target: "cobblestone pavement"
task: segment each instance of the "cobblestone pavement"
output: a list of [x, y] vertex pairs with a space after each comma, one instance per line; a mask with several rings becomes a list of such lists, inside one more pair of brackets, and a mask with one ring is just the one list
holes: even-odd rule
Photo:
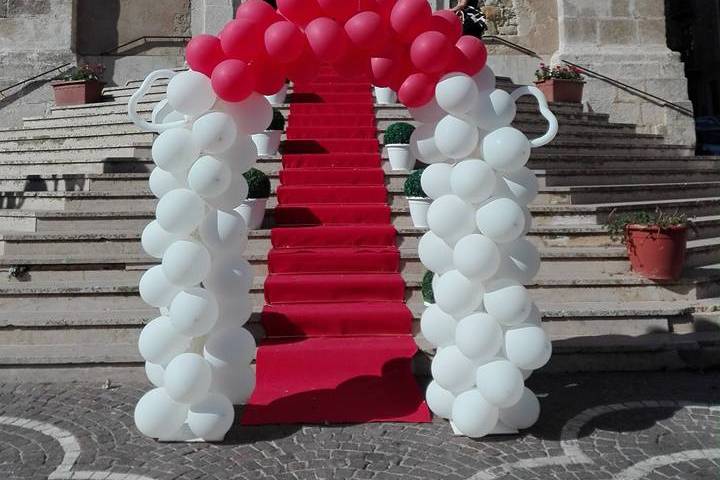
[[436, 420], [431, 424], [372, 424], [344, 426], [235, 427], [223, 444], [161, 444], [143, 437], [134, 430], [132, 415], [134, 404], [147, 387], [127, 384], [107, 389], [92, 384], [0, 385], [0, 479], [93, 479], [128, 480], [193, 479], [445, 479], [468, 480], [511, 479], [649, 479], [720, 479], [720, 372], [701, 374], [691, 373], [585, 374], [531, 377], [528, 384], [540, 397], [543, 411], [539, 424], [523, 434], [474, 440], [453, 436], [446, 421]]

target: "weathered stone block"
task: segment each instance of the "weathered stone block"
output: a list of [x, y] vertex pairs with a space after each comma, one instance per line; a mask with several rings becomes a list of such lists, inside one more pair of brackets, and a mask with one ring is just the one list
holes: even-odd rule
[[639, 20], [638, 25], [639, 41], [644, 44], [653, 44], [666, 45], [666, 35], [665, 20], [661, 18], [659, 19], [643, 19]]
[[598, 38], [597, 21], [591, 18], [567, 18], [565, 22], [566, 29], [565, 33], [566, 35], [565, 40], [569, 43], [596, 43]]
[[41, 15], [48, 14], [51, 9], [50, 0], [7, 0], [7, 10], [8, 16], [31, 15]]
[[635, 15], [639, 18], [657, 18], [664, 17], [665, 13], [664, 8], [664, 2], [661, 0], [635, 0]]
[[630, 0], [612, 0], [611, 11], [611, 15], [614, 17], [630, 17]]
[[637, 38], [637, 25], [636, 21], [627, 19], [602, 19], [598, 21], [599, 38], [600, 44], [617, 45], [630, 44], [636, 42]]

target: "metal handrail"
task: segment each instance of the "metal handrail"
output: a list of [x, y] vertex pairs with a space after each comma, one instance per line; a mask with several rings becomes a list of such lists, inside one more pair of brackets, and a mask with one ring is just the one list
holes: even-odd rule
[[[663, 98], [629, 85], [600, 73], [589, 68], [566, 60], [561, 60], [565, 64], [571, 66], [581, 71], [588, 76], [592, 77], [610, 84], [625, 91], [667, 108], [674, 110], [683, 115], [693, 118], [694, 114], [693, 111]], [[502, 44], [522, 53], [529, 56], [542, 60], [542, 58], [534, 51], [503, 38], [493, 35], [485, 35], [482, 40], [488, 40]]]
[[[117, 52], [121, 49], [138, 42], [152, 40], [180, 40], [187, 41], [192, 37], [184, 36], [143, 36], [122, 44], [109, 50], [103, 52], [99, 54], [78, 54], [81, 56], [105, 56]], [[41, 73], [25, 79], [7, 87], [0, 89], [0, 98], [5, 98], [5, 92], [47, 75], [54, 72], [61, 70], [74, 64], [76, 62], [68, 62], [52, 68]]]

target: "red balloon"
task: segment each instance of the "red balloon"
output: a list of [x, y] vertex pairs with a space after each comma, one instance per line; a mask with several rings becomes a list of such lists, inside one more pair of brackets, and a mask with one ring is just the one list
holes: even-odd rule
[[250, 64], [255, 80], [255, 91], [263, 95], [272, 95], [278, 92], [286, 82], [287, 74], [281, 66], [271, 62], [263, 62], [261, 61]]
[[247, 0], [238, 7], [236, 14], [236, 18], [249, 20], [257, 23], [264, 27], [266, 27], [276, 21], [280, 20], [280, 18], [272, 7], [268, 3], [263, 0]]
[[380, 6], [376, 0], [357, 0], [358, 5], [357, 12], [368, 11], [372, 11], [378, 13]]
[[322, 61], [331, 62], [338, 60], [348, 52], [349, 46], [349, 41], [345, 32], [341, 25], [333, 19], [326, 17], [321, 17], [312, 21], [306, 26], [305, 31], [309, 45], [316, 57]]
[[227, 57], [242, 60], [249, 62], [264, 54], [263, 31], [258, 24], [246, 19], [237, 19], [229, 22], [224, 28], [220, 35], [221, 45]]
[[347, 78], [366, 81], [370, 80], [370, 59], [366, 55], [355, 52], [351, 52], [332, 64], [336, 72], [344, 78]]
[[253, 91], [255, 87], [255, 78], [254, 69], [249, 66], [249, 64], [241, 60], [233, 59], [228, 59], [219, 64], [213, 71], [211, 79], [213, 88], [217, 95], [222, 99], [229, 102], [239, 102], [247, 98]]
[[378, 12], [383, 18], [387, 22], [389, 23], [391, 13], [393, 8], [397, 2], [397, 0], [377, 0]]
[[410, 43], [421, 33], [427, 30], [430, 24], [431, 12], [431, 8], [427, 0], [399, 0], [392, 9], [390, 17], [390, 23], [392, 28], [397, 35], [399, 39], [406, 43]]
[[459, 39], [462, 34], [462, 24], [458, 16], [452, 10], [439, 10], [441, 11], [434, 12], [431, 18], [430, 29], [440, 32], [446, 35], [450, 42], [454, 43]]
[[401, 46], [394, 42], [389, 42], [385, 47], [383, 51], [376, 56], [371, 58], [371, 80], [374, 86], [387, 87], [396, 71], [400, 61], [401, 55], [405, 53]]
[[344, 22], [356, 13], [356, 3], [346, 0], [317, 0], [318, 5], [323, 11], [326, 16], [334, 18], [340, 22]]
[[289, 20], [300, 26], [304, 26], [314, 19], [322, 16], [322, 12], [316, 0], [277, 0], [278, 11]]
[[486, 65], [488, 54], [485, 44], [479, 39], [473, 36], [464, 35], [457, 41], [456, 46], [460, 53], [459, 63], [456, 67], [462, 72], [472, 76], [481, 70]]
[[226, 58], [221, 46], [220, 39], [214, 36], [205, 34], [195, 36], [191, 39], [186, 48], [186, 56], [187, 62], [191, 69], [195, 71], [200, 72], [210, 77], [216, 66]]
[[308, 83], [315, 79], [318, 75], [320, 70], [320, 62], [310, 49], [306, 49], [299, 59], [289, 64], [287, 74], [288, 78], [296, 84]]
[[265, 33], [264, 38], [265, 49], [272, 60], [282, 63], [289, 63], [300, 57], [305, 49], [306, 43], [305, 37], [301, 30], [294, 24], [288, 21], [281, 21], [273, 24], [268, 27]]
[[407, 55], [399, 57], [389, 82], [388, 86], [397, 92], [407, 78], [415, 72], [415, 71]]
[[399, 100], [406, 106], [412, 108], [419, 107], [429, 102], [434, 96], [437, 78], [421, 72], [410, 75], [403, 83], [399, 89], [398, 94]]
[[452, 46], [445, 35], [436, 31], [429, 31], [421, 34], [413, 41], [410, 51], [410, 55], [413, 65], [421, 71], [428, 73], [437, 73], [445, 69], [452, 58]]
[[372, 54], [376, 53], [383, 48], [388, 39], [388, 32], [385, 26], [382, 18], [378, 13], [370, 11], [364, 11], [355, 15], [346, 22], [344, 27], [348, 37], [355, 48]]

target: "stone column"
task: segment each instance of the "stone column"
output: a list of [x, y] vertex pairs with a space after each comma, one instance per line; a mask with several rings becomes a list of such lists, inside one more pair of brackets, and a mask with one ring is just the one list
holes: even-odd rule
[[[679, 54], [668, 49], [666, 40], [664, 2], [660, 0], [558, 0], [559, 38], [559, 47], [553, 58], [554, 63], [566, 60], [588, 67], [602, 74], [685, 107], [692, 109], [687, 90], [687, 82]], [[694, 120], [668, 108], [660, 106], [602, 81], [589, 78], [586, 86], [584, 101], [592, 110], [611, 114], [611, 121], [638, 124], [641, 132], [664, 134], [668, 143], [695, 144]]]
[[231, 20], [234, 16], [233, 0], [193, 0], [191, 5], [192, 13], [191, 29], [193, 35], [205, 33], [217, 35], [227, 22]]

